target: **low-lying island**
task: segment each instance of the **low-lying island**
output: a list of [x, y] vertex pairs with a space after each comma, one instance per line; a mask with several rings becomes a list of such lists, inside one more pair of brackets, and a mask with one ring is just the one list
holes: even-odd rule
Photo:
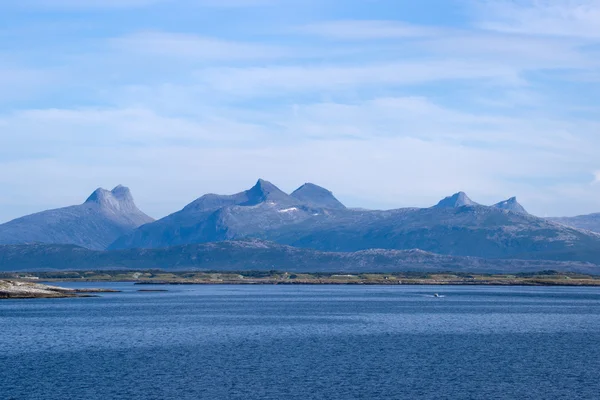
[[48, 285], [31, 282], [10, 280], [0, 280], [0, 299], [20, 299], [43, 298], [57, 298], [80, 297], [89, 297], [90, 293], [113, 292], [118, 292], [117, 290], [107, 289], [74, 289]]

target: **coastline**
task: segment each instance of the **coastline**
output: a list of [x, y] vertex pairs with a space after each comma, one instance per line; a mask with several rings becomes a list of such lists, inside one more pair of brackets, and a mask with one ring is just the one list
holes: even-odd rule
[[[143, 271], [113, 270], [109, 271], [67, 271], [16, 273], [0, 273], [0, 279], [9, 279], [32, 283], [43, 282], [60, 284], [60, 282], [95, 282], [99, 283], [128, 282], [138, 285], [380, 285], [389, 286], [412, 285], [431, 285], [444, 286], [451, 285], [486, 286], [600, 286], [600, 276], [596, 276], [549, 271], [527, 274], [476, 274], [445, 272], [433, 273], [418, 272], [404, 273], [298, 273], [274, 271], [174, 271], [151, 270]], [[74, 289], [61, 292], [67, 294], [85, 293]]]
[[21, 280], [0, 280], [0, 300], [15, 299], [55, 298], [69, 298], [96, 297], [93, 293], [110, 293], [119, 292], [119, 290], [94, 288], [86, 289], [73, 289]]
[[476, 282], [454, 281], [448, 281], [442, 282], [436, 281], [404, 282], [400, 283], [368, 282], [296, 282], [266, 281], [250, 282], [252, 281], [242, 282], [229, 281], [217, 282], [184, 282], [176, 281], [168, 282], [134, 282], [135, 285], [237, 285], [297, 285], [302, 286], [325, 285], [340, 286], [400, 286], [450, 286], [454, 285], [459, 286], [550, 286], [573, 287], [600, 287], [600, 282], [596, 282], [592, 283], [588, 282], [584, 283], [576, 282], [524, 282], [520, 281], [510, 282], [491, 281], [491, 282], [480, 281]]
[[410, 274], [385, 274], [381, 273], [363, 274], [295, 274], [275, 272], [263, 272], [249, 271], [242, 273], [202, 272], [190, 272], [168, 273], [157, 271], [143, 273], [135, 272], [113, 271], [113, 274], [93, 275], [90, 271], [81, 273], [70, 272], [67, 276], [49, 276], [42, 278], [28, 274], [7, 280], [4, 274], [0, 275], [0, 300], [11, 299], [60, 298], [97, 297], [98, 293], [112, 293], [121, 291], [108, 288], [66, 288], [49, 284], [72, 283], [129, 283], [139, 286], [138, 292], [165, 292], [169, 290], [148, 288], [153, 285], [165, 287], [172, 285], [292, 285], [370, 286], [521, 286], [600, 287], [600, 277], [556, 273], [549, 271], [528, 276], [500, 275], [467, 275], [461, 276], [449, 273], [431, 274], [414, 273]]

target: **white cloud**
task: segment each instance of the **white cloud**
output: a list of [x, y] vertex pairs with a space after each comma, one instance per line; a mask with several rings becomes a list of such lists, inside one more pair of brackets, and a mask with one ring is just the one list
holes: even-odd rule
[[243, 146], [262, 138], [264, 132], [251, 124], [228, 120], [208, 114], [199, 119], [194, 119], [161, 115], [151, 110], [142, 108], [125, 108], [121, 109], [48, 109], [19, 111], [0, 118], [0, 127], [4, 133], [0, 138], [0, 156], [4, 153], [19, 153], [21, 144], [28, 143], [27, 152], [58, 152], [62, 155], [69, 156], [69, 151], [79, 147], [97, 147], [101, 148], [143, 146], [161, 146], [166, 144], [181, 143], [188, 145], [202, 145], [206, 146], [216, 143]]
[[495, 30], [512, 33], [520, 33], [538, 35], [569, 36], [600, 39], [600, 0], [488, 0], [487, 1], [474, 3], [481, 19], [480, 26], [486, 29]]
[[289, 56], [289, 50], [280, 47], [224, 40], [190, 34], [159, 32], [142, 32], [111, 40], [112, 44], [118, 49], [130, 54], [144, 54], [153, 56], [189, 58], [199, 60], [237, 60], [270, 59]]
[[374, 20], [342, 20], [340, 21], [328, 21], [304, 25], [294, 29], [293, 32], [302, 33], [338, 39], [372, 39], [395, 38], [409, 38], [429, 36], [440, 34], [442, 30], [438, 28], [420, 26], [396, 21]]
[[[72, 9], [83, 10], [106, 9], [120, 9], [145, 7], [163, 3], [172, 4], [206, 7], [249, 7], [266, 5], [271, 4], [277, 0], [20, 0], [18, 4], [11, 6], [16, 8], [20, 7], [43, 8], [50, 9], [54, 8], [59, 9]], [[5, 7], [10, 5], [0, 5], [0, 8]]]
[[231, 8], [238, 7], [246, 7], [263, 6], [276, 4], [282, 1], [280, 0], [191, 0], [193, 4], [198, 6], [217, 7]]
[[381, 63], [382, 64], [341, 66], [340, 65], [280, 66], [228, 68], [209, 68], [198, 71], [196, 75], [201, 84], [214, 90], [240, 95], [265, 96], [324, 90], [346, 90], [368, 86], [397, 85], [415, 85], [427, 82], [450, 80], [464, 80], [493, 79], [513, 84], [521, 82], [516, 71], [512, 68], [496, 64], [445, 60], [432, 61]]
[[168, 2], [173, 0], [20, 0], [19, 5], [21, 7], [53, 8], [84, 9], [109, 8], [122, 8], [143, 7], [163, 2]]
[[60, 74], [56, 71], [41, 68], [37, 69], [18, 65], [0, 65], [0, 103], [25, 99], [53, 86], [60, 82]]
[[498, 63], [522, 70], [542, 70], [562, 68], [589, 68], [598, 66], [599, 62], [593, 55], [589, 55], [581, 51], [581, 42], [573, 39], [538, 37], [526, 37], [501, 33], [481, 32], [475, 34], [471, 32], [455, 32], [455, 33], [419, 41], [417, 45], [431, 54], [441, 57], [452, 57], [458, 59], [468, 59]]

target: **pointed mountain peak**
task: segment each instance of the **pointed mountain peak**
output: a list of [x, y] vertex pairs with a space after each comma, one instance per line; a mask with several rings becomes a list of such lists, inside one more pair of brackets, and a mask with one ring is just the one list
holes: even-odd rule
[[291, 193], [291, 197], [314, 206], [335, 209], [345, 209], [346, 207], [336, 199], [331, 191], [312, 183], [306, 183]]
[[263, 179], [258, 179], [258, 180], [255, 185], [252, 189], [256, 188], [257, 189], [269, 192], [274, 191], [280, 191], [280, 189], [275, 186], [275, 185], [268, 181]]
[[492, 207], [505, 210], [527, 214], [527, 212], [523, 206], [518, 202], [516, 197], [511, 197], [510, 199], [503, 201], [500, 202], [492, 206]]
[[445, 198], [440, 201], [434, 208], [456, 208], [464, 206], [473, 206], [478, 204], [474, 202], [467, 196], [467, 194], [461, 191], [451, 196]]
[[270, 182], [263, 179], [259, 179], [254, 186], [249, 189], [242, 192], [230, 195], [220, 195], [212, 193], [206, 194], [198, 198], [183, 208], [186, 210], [196, 212], [204, 212], [230, 206], [254, 206], [264, 202], [271, 202], [283, 205], [288, 205], [293, 202], [293, 199]]
[[250, 189], [246, 191], [247, 199], [248, 199], [246, 203], [241, 205], [253, 205], [261, 203], [267, 201], [272, 201], [278, 203], [280, 202], [283, 203], [289, 202], [290, 196], [283, 192], [276, 186], [268, 181], [261, 179], [259, 179], [255, 185]]

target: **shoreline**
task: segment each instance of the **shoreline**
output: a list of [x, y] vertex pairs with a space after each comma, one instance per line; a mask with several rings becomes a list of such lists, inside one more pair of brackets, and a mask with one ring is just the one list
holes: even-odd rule
[[258, 286], [262, 285], [313, 286], [437, 286], [453, 286], [542, 287], [600, 287], [600, 279], [572, 279], [564, 280], [556, 279], [550, 280], [538, 279], [505, 279], [501, 280], [465, 279], [460, 280], [454, 279], [441, 280], [437, 279], [409, 279], [393, 281], [381, 281], [365, 280], [347, 281], [322, 279], [304, 280], [245, 279], [229, 280], [181, 280], [120, 280], [80, 279], [65, 278], [59, 279], [45, 280], [41, 283], [24, 280], [0, 280], [0, 300], [48, 298], [74, 298], [97, 297], [99, 293], [116, 293], [121, 291], [116, 289], [108, 288], [67, 288], [51, 285], [47, 283], [92, 283], [107, 284], [128, 283], [139, 287], [138, 292], [166, 292], [170, 290], [147, 287], [154, 285], [164, 287], [168, 286], [213, 285], [231, 285]]
[[23, 280], [0, 280], [0, 300], [21, 299], [54, 298], [74, 298], [99, 297], [94, 293], [112, 293], [119, 292], [118, 290], [110, 289], [93, 288], [85, 289], [78, 289], [66, 288]]
[[160, 285], [164, 286], [175, 285], [266, 285], [309, 286], [320, 285], [343, 286], [538, 286], [583, 287], [600, 287], [600, 282], [590, 283], [584, 283], [576, 282], [572, 283], [544, 282], [484, 282], [447, 281], [443, 282], [435, 281], [409, 282], [394, 283], [388, 282], [387, 283], [381, 282], [292, 282], [270, 281], [243, 282], [235, 281], [211, 282], [194, 282], [176, 281], [170, 282], [143, 281], [139, 282], [132, 282], [136, 285]]
[[[271, 271], [167, 271], [155, 270], [139, 271], [113, 270], [111, 271], [67, 271], [16, 273], [1, 273], [0, 279], [27, 282], [32, 285], [41, 282], [51, 285], [63, 282], [82, 283], [107, 283], [126, 282], [141, 286], [148, 285], [313, 285], [377, 285], [384, 286], [421, 285], [444, 286], [452, 285], [469, 286], [557, 286], [568, 287], [572, 286], [589, 287], [600, 286], [600, 276], [595, 276], [571, 273], [562, 273], [551, 271], [527, 274], [475, 274], [444, 272], [434, 273], [419, 272], [385, 273], [298, 273]], [[68, 293], [94, 293], [93, 289], [70, 289]]]

